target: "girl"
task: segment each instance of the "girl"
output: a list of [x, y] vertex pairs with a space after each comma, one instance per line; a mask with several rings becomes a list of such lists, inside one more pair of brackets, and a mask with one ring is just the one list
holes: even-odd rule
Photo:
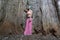
[[24, 35], [32, 35], [32, 13], [33, 13], [31, 9], [26, 9], [28, 10], [25, 10], [27, 16], [25, 29], [24, 31]]

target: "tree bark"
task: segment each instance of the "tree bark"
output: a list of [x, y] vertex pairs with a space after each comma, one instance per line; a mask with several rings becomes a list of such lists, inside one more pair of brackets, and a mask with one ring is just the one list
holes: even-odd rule
[[[60, 5], [59, 2], [60, 2], [60, 0], [0, 0], [0, 25], [2, 26], [0, 27], [0, 34], [9, 34], [9, 33], [15, 33], [16, 31], [20, 33], [23, 33], [24, 32], [24, 28], [25, 28], [26, 14], [24, 11], [26, 9], [26, 7], [31, 6], [32, 11], [33, 10], [33, 32], [36, 34], [43, 32], [43, 29], [46, 33], [49, 33], [49, 31], [51, 31], [52, 29], [55, 30], [57, 33], [58, 29], [60, 27], [59, 25], [60, 25], [59, 23], [60, 23], [59, 21], [60, 21]], [[27, 2], [28, 2], [28, 5]], [[56, 6], [57, 5], [57, 6]], [[4, 30], [3, 29], [4, 29]], [[3, 31], [3, 32], [2, 32]]]
[[[43, 27], [44, 31], [50, 33], [48, 32], [53, 29], [56, 31], [58, 30], [58, 27], [59, 21], [57, 16], [57, 12], [55, 7], [52, 2], [52, 0], [44, 0], [46, 1], [42, 0], [41, 1], [41, 5], [42, 13], [42, 17]], [[49, 29], [50, 29], [50, 30], [49, 30]]]

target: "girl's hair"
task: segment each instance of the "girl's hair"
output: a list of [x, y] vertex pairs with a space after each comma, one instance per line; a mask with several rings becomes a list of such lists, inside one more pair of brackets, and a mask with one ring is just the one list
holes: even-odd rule
[[28, 10], [29, 12], [29, 9], [27, 7], [26, 10], [23, 11], [27, 13]]
[[[29, 8], [25, 8], [27, 9], [23, 11], [26, 13], [27, 13], [28, 10], [29, 12]], [[28, 18], [28, 15], [26, 15], [26, 18]], [[33, 16], [32, 17], [33, 19]]]

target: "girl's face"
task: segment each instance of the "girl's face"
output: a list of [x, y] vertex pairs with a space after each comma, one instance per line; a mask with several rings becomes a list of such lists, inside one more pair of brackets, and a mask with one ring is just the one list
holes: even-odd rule
[[32, 10], [30, 10], [26, 12], [28, 13], [26, 14], [30, 14], [28, 15], [32, 14]]
[[27, 13], [28, 17], [31, 17], [32, 15], [32, 10], [29, 10]]

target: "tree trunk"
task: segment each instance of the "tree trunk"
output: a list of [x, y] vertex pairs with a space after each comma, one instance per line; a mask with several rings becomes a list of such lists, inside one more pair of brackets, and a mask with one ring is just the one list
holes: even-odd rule
[[[19, 32], [19, 33], [23, 33], [24, 32], [24, 28], [25, 28], [25, 21], [26, 21], [26, 13], [24, 12], [24, 9], [26, 9], [26, 7], [31, 6], [32, 11], [33, 10], [33, 33], [38, 34], [38, 33], [41, 33], [45, 31], [46, 33], [50, 33], [51, 32], [51, 30], [53, 30], [57, 32], [59, 27], [60, 28], [60, 26], [59, 26], [60, 24], [59, 24], [60, 22], [59, 22], [60, 21], [60, 5], [59, 2], [60, 2], [60, 0], [0, 0], [0, 24], [1, 26], [0, 26], [0, 34], [9, 34], [9, 33], [13, 33], [14, 34]], [[43, 30], [45, 30], [43, 31]], [[28, 4], [27, 4], [28, 3]], [[4, 29], [4, 30], [3, 29]], [[50, 31], [50, 32], [49, 31]]]
[[60, 0], [57, 1], [58, 6], [58, 10], [59, 22], [60, 20]]
[[[49, 33], [50, 30], [52, 30], [52, 31], [54, 30], [57, 31], [59, 26], [58, 25], [59, 25], [59, 20], [58, 19], [56, 8], [54, 6], [52, 2], [52, 0], [50, 0], [48, 1], [48, 0], [45, 0], [45, 1], [44, 0], [41, 0], [41, 9], [42, 9], [42, 22], [43, 22], [43, 28], [45, 32], [48, 32]], [[49, 30], [49, 29], [51, 29]]]

